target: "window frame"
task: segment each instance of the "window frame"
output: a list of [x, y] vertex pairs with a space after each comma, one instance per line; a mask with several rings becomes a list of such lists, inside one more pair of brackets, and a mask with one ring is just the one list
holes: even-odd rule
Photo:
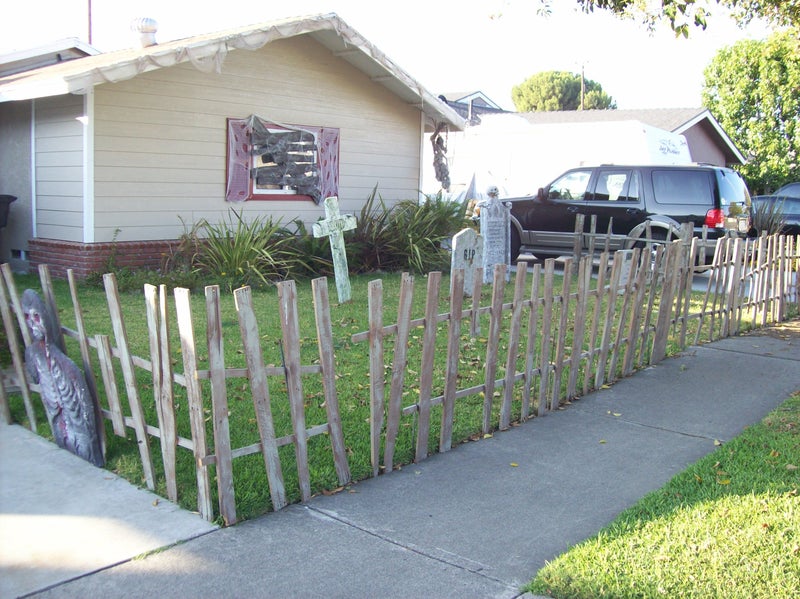
[[[228, 118], [226, 124], [227, 149], [226, 156], [226, 201], [234, 202], [253, 201], [313, 201], [320, 205], [325, 197], [338, 196], [339, 168], [339, 146], [340, 132], [339, 128], [283, 124], [253, 115], [244, 119]], [[254, 154], [253, 149], [254, 130], [262, 134], [270, 130], [277, 132], [281, 130], [309, 133], [315, 137], [313, 150], [318, 180], [312, 191], [317, 193], [306, 193], [301, 189], [288, 190], [284, 189], [258, 189], [254, 174], [257, 167], [257, 159], [264, 154]]]

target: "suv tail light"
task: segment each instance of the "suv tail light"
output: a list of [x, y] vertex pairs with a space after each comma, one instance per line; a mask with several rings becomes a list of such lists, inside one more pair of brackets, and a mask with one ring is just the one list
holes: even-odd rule
[[723, 210], [718, 208], [716, 209], [711, 209], [707, 211], [704, 224], [711, 228], [723, 228], [725, 224], [725, 214]]

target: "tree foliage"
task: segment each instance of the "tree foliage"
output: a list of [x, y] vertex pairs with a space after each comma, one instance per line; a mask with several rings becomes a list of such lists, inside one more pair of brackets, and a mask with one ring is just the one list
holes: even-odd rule
[[789, 32], [777, 32], [764, 41], [745, 40], [720, 50], [704, 72], [703, 101], [748, 160], [740, 169], [752, 192], [772, 191], [787, 182], [800, 180], [800, 92], [800, 41]]
[[[800, 27], [800, 0], [662, 0], [658, 2], [646, 2], [642, 0], [577, 0], [583, 12], [592, 12], [596, 9], [607, 10], [619, 16], [634, 18], [644, 22], [651, 28], [660, 23], [667, 22], [678, 35], [688, 36], [692, 26], [705, 29], [708, 16], [712, 13], [715, 6], [722, 6], [730, 10], [734, 18], [743, 25], [757, 18], [763, 19], [775, 25]], [[545, 7], [549, 7], [551, 0], [542, 0]]]
[[[581, 75], [560, 71], [548, 71], [535, 74], [522, 83], [512, 88], [512, 97], [516, 110], [520, 112], [542, 111], [577, 110], [581, 108]], [[616, 109], [616, 104], [611, 96], [604, 92], [600, 84], [589, 79], [584, 79], [584, 90], [583, 109]]]

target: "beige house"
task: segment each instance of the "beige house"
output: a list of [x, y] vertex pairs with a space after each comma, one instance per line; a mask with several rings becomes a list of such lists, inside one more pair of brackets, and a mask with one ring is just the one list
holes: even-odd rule
[[423, 147], [429, 133], [442, 123], [450, 130], [464, 130], [464, 120], [444, 102], [430, 93], [334, 13], [279, 21], [158, 44], [144, 22], [143, 47], [95, 55], [84, 47], [73, 48], [71, 55], [51, 50], [31, 61], [30, 56], [0, 57], [0, 194], [15, 195], [7, 227], [0, 232], [2, 257], [19, 270], [47, 262], [57, 276], [71, 266], [80, 276], [101, 268], [112, 248], [121, 264], [155, 265], [171, 242], [201, 218], [216, 223], [229, 218], [231, 207], [249, 217], [268, 215], [286, 224], [298, 218], [309, 225], [324, 215], [323, 195], [338, 195], [342, 212], [356, 213], [375, 186], [387, 203], [417, 197], [421, 188]]

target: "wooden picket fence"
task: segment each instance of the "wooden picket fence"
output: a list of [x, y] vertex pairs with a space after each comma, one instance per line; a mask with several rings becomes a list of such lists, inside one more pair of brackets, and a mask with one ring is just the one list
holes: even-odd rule
[[[557, 278], [555, 259], [514, 271], [512, 300], [506, 301], [507, 265], [495, 265], [490, 293], [484, 298], [481, 271], [470, 294], [464, 295], [464, 271], [451, 272], [448, 311], [440, 314], [442, 274], [428, 273], [424, 314], [413, 316], [414, 276], [402, 275], [395, 323], [384, 324], [385, 298], [380, 279], [368, 286], [368, 330], [351, 335], [352, 344], [368, 343], [370, 460], [373, 476], [394, 470], [400, 423], [412, 419], [415, 432], [413, 460], [425, 460], [432, 446], [442, 453], [464, 439], [452, 435], [461, 400], [472, 398], [483, 402], [479, 436], [509, 428], [513, 422], [546, 415], [564, 403], [666, 357], [669, 342], [681, 347], [737, 334], [745, 321], [758, 326], [782, 320], [798, 309], [798, 239], [775, 236], [748, 240], [719, 239], [711, 265], [695, 266], [702, 241], [683, 239], [651, 252], [636, 250], [564, 259], [562, 279]], [[340, 486], [352, 481], [337, 394], [336, 353], [331, 321], [327, 279], [312, 280], [317, 348], [311, 364], [302, 364], [296, 286], [292, 280], [277, 285], [283, 365], [265, 365], [262, 336], [249, 287], [234, 291], [239, 332], [224, 328], [221, 318], [219, 287], [205, 288], [206, 339], [196, 338], [188, 289], [174, 289], [175, 323], [169, 319], [167, 288], [147, 285], [144, 290], [150, 357], [132, 355], [114, 274], [103, 276], [114, 338], [85, 331], [77, 284], [70, 271], [68, 277], [77, 330], [58, 326], [68, 340], [77, 340], [88, 383], [116, 435], [135, 434], [146, 487], [156, 487], [150, 438], [158, 438], [168, 499], [177, 502], [176, 455], [179, 448], [192, 452], [196, 474], [198, 512], [208, 520], [215, 519], [212, 485], [217, 484], [217, 512], [228, 526], [237, 521], [233, 461], [243, 456], [262, 454], [273, 510], [288, 504], [279, 447], [293, 445], [301, 502], [312, 497], [307, 440], [321, 434], [328, 440]], [[0, 388], [0, 420], [10, 422], [7, 392], [20, 393], [31, 428], [37, 430], [33, 396], [39, 389], [25, 377], [23, 348], [30, 342], [22, 317], [17, 288], [8, 264], [3, 264], [0, 308], [12, 358]], [[260, 441], [243, 447], [231, 447], [228, 380], [247, 380]], [[302, 378], [307, 376], [321, 377], [327, 421], [307, 427]], [[276, 437], [270, 381], [285, 385], [293, 433]], [[247, 367], [229, 368], [224, 359], [225, 335], [239, 334]], [[482, 372], [477, 381], [466, 372], [476, 361], [465, 360], [463, 336], [480, 339]], [[174, 397], [180, 387], [188, 403], [190, 436], [179, 436]], [[38, 269], [44, 298], [58, 315], [47, 266]], [[137, 372], [144, 370], [152, 377], [153, 398], [144, 400], [137, 385]], [[693, 302], [693, 283], [698, 271], [706, 271], [707, 281], [701, 302]], [[174, 370], [176, 351], [169, 345], [172, 326], [179, 330], [182, 373]], [[157, 422], [147, 422], [144, 401], [154, 401]], [[126, 402], [119, 397], [117, 379], [121, 374]], [[412, 377], [416, 385], [409, 401], [407, 381]], [[409, 364], [412, 352], [420, 364]], [[475, 384], [460, 388], [462, 380]]]

